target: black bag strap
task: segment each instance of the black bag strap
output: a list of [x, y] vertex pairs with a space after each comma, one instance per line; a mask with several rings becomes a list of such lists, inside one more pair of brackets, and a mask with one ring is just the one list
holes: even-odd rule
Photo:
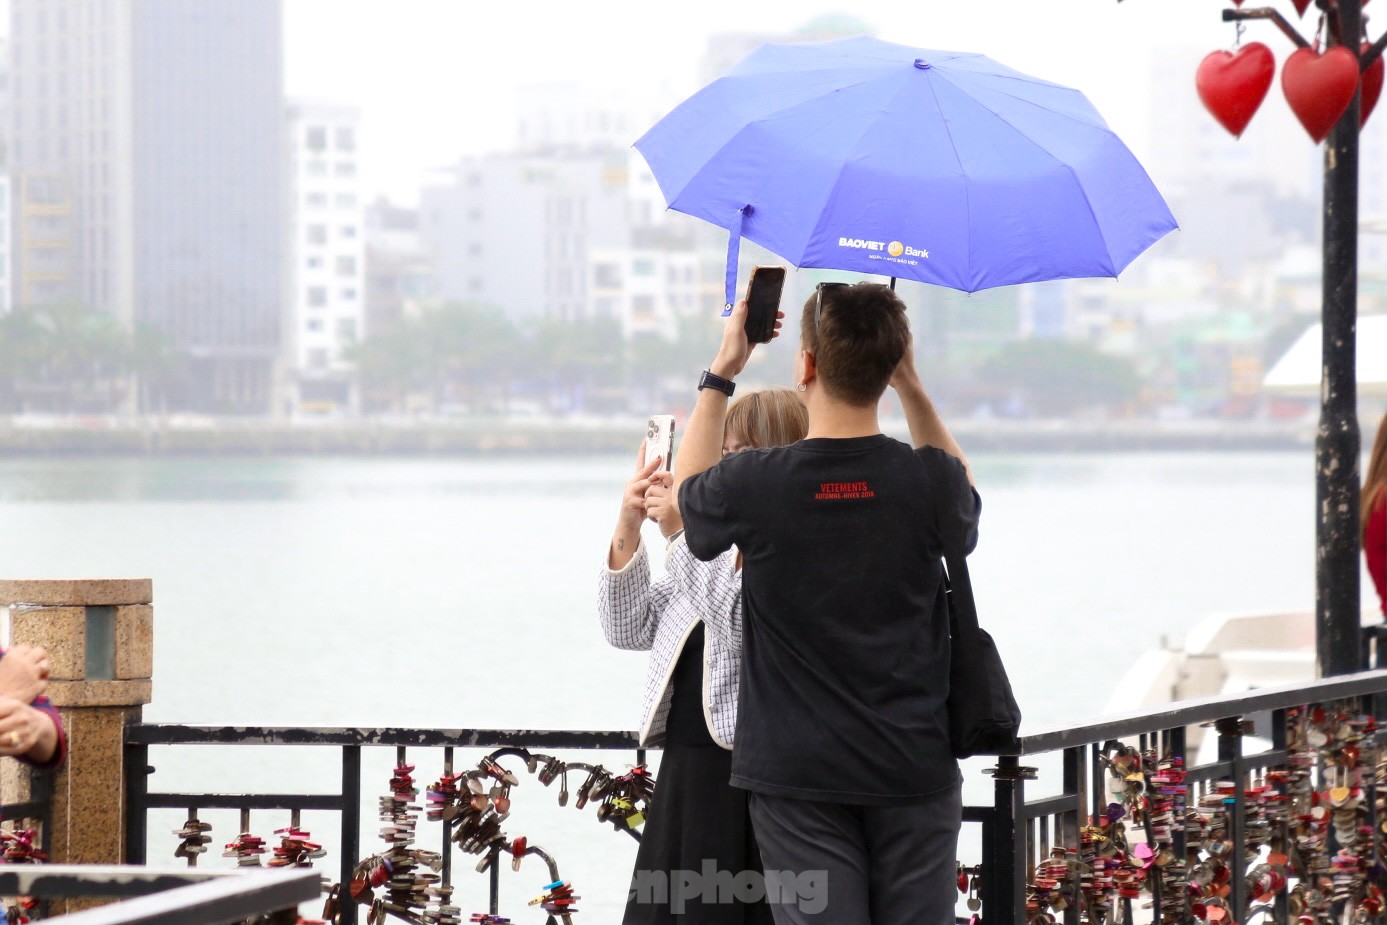
[[976, 631], [980, 628], [969, 574], [965, 556], [946, 552], [945, 561], [947, 569], [946, 586], [953, 602], [953, 611], [960, 630]]

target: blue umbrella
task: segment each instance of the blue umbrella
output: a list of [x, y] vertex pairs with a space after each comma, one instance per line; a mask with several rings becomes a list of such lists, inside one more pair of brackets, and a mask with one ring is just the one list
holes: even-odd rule
[[819, 43], [762, 46], [723, 76], [682, 103], [636, 142], [671, 207], [730, 230], [728, 301], [733, 301], [738, 239], [744, 236], [799, 267], [828, 268], [911, 279], [965, 291], [1060, 278], [1115, 277], [1138, 255], [1177, 225], [1143, 167], [1080, 92], [1019, 73], [978, 54], [916, 49], [868, 37]]

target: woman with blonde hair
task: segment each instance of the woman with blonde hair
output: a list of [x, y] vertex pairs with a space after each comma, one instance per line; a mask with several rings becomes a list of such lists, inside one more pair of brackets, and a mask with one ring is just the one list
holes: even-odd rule
[[[600, 574], [599, 615], [606, 639], [616, 648], [650, 651], [639, 744], [664, 746], [656, 797], [646, 823], [622, 925], [669, 922], [672, 916], [692, 925], [770, 925], [770, 910], [766, 902], [725, 895], [702, 874], [710, 864], [723, 880], [762, 871], [751, 829], [745, 792], [729, 785], [741, 659], [741, 555], [734, 549], [706, 563], [695, 558], [685, 545], [670, 472], [663, 469], [661, 459], [647, 459], [642, 445], [635, 474], [625, 487], [618, 524]], [[750, 393], [731, 406], [724, 428], [723, 456], [754, 448], [787, 445], [804, 438], [809, 423], [806, 409], [791, 389], [774, 389]], [[669, 542], [666, 576], [653, 582], [639, 528], [646, 517], [656, 522]], [[702, 889], [687, 886], [695, 878]]]
[[1385, 414], [1378, 429], [1361, 493], [1362, 545], [1369, 573], [1381, 602], [1384, 617], [1387, 617], [1387, 414]]

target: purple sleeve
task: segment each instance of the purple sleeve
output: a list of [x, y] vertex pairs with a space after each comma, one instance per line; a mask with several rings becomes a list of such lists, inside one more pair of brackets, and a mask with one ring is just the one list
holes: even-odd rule
[[49, 701], [46, 697], [40, 696], [31, 703], [32, 707], [48, 715], [54, 725], [56, 733], [56, 745], [52, 756], [47, 762], [38, 762], [30, 759], [25, 756], [17, 756], [19, 760], [37, 767], [49, 769], [55, 769], [61, 766], [67, 757], [67, 745], [65, 733], [59, 712]]

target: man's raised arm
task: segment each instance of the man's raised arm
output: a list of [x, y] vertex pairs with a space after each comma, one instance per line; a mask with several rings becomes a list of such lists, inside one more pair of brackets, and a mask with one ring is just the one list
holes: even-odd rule
[[[714, 385], [701, 387], [675, 461], [674, 472], [675, 491], [686, 480], [712, 467], [721, 459], [724, 425], [730, 396]], [[730, 382], [742, 372], [755, 345], [748, 342], [744, 329], [747, 310], [746, 301], [740, 301], [727, 319], [721, 344], [708, 372], [718, 379]], [[777, 336], [780, 324], [776, 321]]]
[[897, 394], [908, 424], [914, 447], [933, 446], [959, 459], [963, 464], [969, 483], [974, 485], [973, 474], [963, 450], [942, 420], [927, 393], [919, 376], [914, 362], [912, 341], [890, 379], [890, 384]]

